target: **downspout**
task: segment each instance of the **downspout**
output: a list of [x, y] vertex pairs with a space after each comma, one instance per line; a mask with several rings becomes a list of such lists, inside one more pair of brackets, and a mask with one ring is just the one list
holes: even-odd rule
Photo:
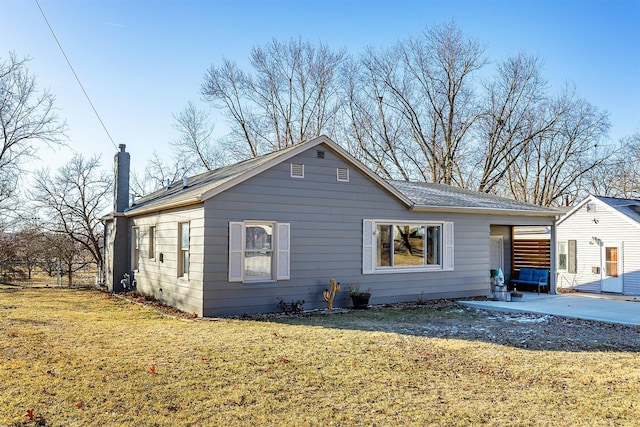
[[557, 279], [558, 275], [557, 268], [557, 243], [556, 228], [556, 224], [559, 218], [557, 215], [551, 227], [550, 234], [550, 281], [549, 294], [557, 294]]

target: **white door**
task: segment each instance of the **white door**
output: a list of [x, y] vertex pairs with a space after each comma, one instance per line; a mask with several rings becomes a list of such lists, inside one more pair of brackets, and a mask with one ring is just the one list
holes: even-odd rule
[[504, 269], [503, 236], [490, 236], [490, 269], [496, 269], [500, 268], [504, 273]]
[[622, 272], [622, 249], [621, 245], [612, 245], [605, 243], [602, 248], [601, 261], [601, 288], [602, 292], [623, 293]]

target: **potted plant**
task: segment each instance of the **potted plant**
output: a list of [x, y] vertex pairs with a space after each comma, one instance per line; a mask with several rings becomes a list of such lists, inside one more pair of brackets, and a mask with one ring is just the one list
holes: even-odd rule
[[370, 290], [363, 291], [359, 290], [359, 287], [352, 287], [350, 295], [355, 309], [367, 309], [369, 305], [369, 301], [371, 294]]
[[511, 292], [510, 297], [511, 295], [511, 301], [521, 301], [523, 298], [523, 294], [515, 289]]

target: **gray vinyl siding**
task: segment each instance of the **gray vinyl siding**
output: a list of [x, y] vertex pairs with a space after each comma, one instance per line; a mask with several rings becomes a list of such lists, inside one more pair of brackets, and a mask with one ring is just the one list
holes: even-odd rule
[[492, 236], [499, 236], [503, 238], [503, 256], [504, 270], [503, 272], [505, 280], [505, 283], [509, 283], [512, 274], [511, 270], [512, 260], [512, 226], [498, 225], [492, 224], [490, 231]]
[[623, 288], [623, 295], [640, 295], [640, 228], [606, 204], [596, 200], [596, 213], [588, 212], [584, 206], [563, 220], [557, 227], [557, 241], [576, 240], [576, 251], [577, 269], [576, 274], [570, 274], [565, 271], [558, 272], [558, 287], [572, 287], [587, 292], [600, 293], [601, 289], [600, 275], [593, 273], [592, 268], [601, 266], [601, 246], [589, 244], [593, 236], [602, 240], [603, 246], [620, 245], [622, 250], [622, 260], [621, 265]]
[[[152, 296], [162, 302], [176, 307], [183, 311], [202, 315], [202, 297], [204, 261], [204, 233], [203, 208], [200, 206], [195, 208], [167, 211], [157, 215], [136, 217], [132, 219], [131, 225], [140, 228], [140, 247], [139, 270], [134, 272], [138, 291], [143, 294]], [[190, 258], [188, 278], [178, 277], [178, 224], [183, 222], [190, 222]], [[149, 253], [149, 226], [155, 226], [155, 253], [153, 257]]]
[[[357, 285], [362, 289], [372, 289], [371, 303], [415, 301], [421, 296], [428, 299], [488, 295], [490, 225], [551, 225], [553, 219], [469, 214], [425, 213], [413, 212], [329, 150], [325, 150], [325, 159], [318, 159], [314, 148], [286, 161], [206, 201], [203, 233], [204, 251], [202, 312], [206, 316], [248, 312], [268, 312], [277, 310], [279, 297], [285, 301], [304, 300], [306, 309], [327, 307], [321, 294], [333, 277], [343, 285], [334, 302], [334, 307], [350, 306], [349, 284]], [[362, 219], [405, 221], [454, 221], [454, 271], [362, 275]], [[229, 221], [272, 221], [290, 224], [290, 280], [256, 284], [228, 283], [228, 253]], [[305, 179], [289, 177], [291, 162], [305, 164]], [[349, 167], [350, 182], [339, 182], [336, 178], [337, 167]]]

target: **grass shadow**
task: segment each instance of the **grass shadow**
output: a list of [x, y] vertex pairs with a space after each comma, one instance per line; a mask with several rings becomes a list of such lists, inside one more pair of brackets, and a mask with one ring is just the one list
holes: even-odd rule
[[613, 324], [554, 316], [525, 313], [509, 313], [485, 310], [463, 306], [452, 300], [445, 300], [422, 305], [411, 304], [375, 306], [367, 310], [344, 310], [308, 312], [301, 315], [261, 315], [258, 319], [276, 323], [338, 329], [384, 332], [443, 339], [455, 339], [496, 344], [530, 350], [583, 352], [599, 351], [640, 352], [640, 327]]

